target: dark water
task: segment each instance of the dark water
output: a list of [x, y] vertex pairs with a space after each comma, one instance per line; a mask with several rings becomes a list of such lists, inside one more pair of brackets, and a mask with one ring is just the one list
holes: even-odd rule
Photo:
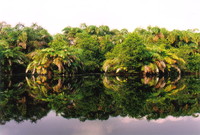
[[120, 76], [90, 75], [86, 76], [64, 77], [52, 77], [40, 76], [36, 77], [32, 76], [1, 76], [0, 81], [0, 135], [200, 135], [200, 78], [195, 76], [177, 77], [151, 77], [140, 78], [133, 76], [128, 76], [124, 77]]

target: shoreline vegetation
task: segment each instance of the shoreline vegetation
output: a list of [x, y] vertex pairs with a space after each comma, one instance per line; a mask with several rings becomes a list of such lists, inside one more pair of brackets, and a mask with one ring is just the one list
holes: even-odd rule
[[78, 27], [65, 27], [62, 32], [54, 35], [49, 34], [47, 30], [36, 24], [32, 24], [30, 28], [20, 23], [13, 27], [5, 22], [0, 22], [0, 73], [3, 74], [27, 73], [39, 75], [68, 75], [88, 73], [131, 74], [156, 75], [160, 75], [175, 74], [180, 75], [181, 73], [194, 74], [198, 74], [200, 70], [200, 34], [197, 29], [183, 30], [174, 30], [170, 31], [164, 28], [154, 27], [150, 26], [145, 29], [143, 28], [136, 28], [132, 33], [125, 29], [120, 30], [116, 29], [110, 29], [107, 25], [98, 26], [82, 24]]

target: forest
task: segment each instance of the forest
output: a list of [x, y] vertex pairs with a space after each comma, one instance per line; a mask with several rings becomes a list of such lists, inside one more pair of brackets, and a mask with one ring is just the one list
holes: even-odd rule
[[142, 28], [137, 28], [132, 32], [130, 32], [126, 29], [110, 29], [108, 26], [104, 25], [99, 26], [82, 24], [78, 27], [72, 27], [68, 26], [62, 29], [62, 33], [51, 35], [47, 30], [35, 23], [30, 26], [26, 26], [20, 23], [15, 26], [11, 26], [5, 22], [0, 22], [0, 74], [9, 74], [24, 73], [40, 75], [70, 75], [82, 73], [99, 73], [132, 74], [143, 73], [141, 74], [159, 75], [172, 73], [198, 73], [200, 69], [200, 34], [198, 29], [180, 30], [174, 30], [170, 31], [164, 28], [148, 26], [146, 29]]

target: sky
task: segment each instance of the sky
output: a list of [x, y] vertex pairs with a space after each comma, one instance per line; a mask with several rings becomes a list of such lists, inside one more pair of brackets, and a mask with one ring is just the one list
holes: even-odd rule
[[13, 26], [20, 22], [29, 27], [32, 23], [36, 23], [41, 26], [48, 30], [52, 34], [61, 33], [63, 28], [68, 26], [77, 27], [82, 23], [86, 23], [88, 25], [108, 25], [112, 29], [120, 29], [127, 28], [130, 32], [139, 27], [145, 28], [150, 25], [155, 26], [164, 27], [170, 30], [177, 29], [184, 30], [197, 28], [200, 29], [200, 0], [0, 0], [0, 22], [4, 21]]

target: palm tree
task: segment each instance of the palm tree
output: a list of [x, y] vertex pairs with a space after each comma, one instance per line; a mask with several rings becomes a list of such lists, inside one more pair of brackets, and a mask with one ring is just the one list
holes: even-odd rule
[[45, 48], [48, 47], [48, 43], [50, 43], [51, 42], [53, 38], [52, 37], [48, 32], [48, 31], [43, 28], [35, 23], [30, 27], [25, 27], [19, 36], [19, 39], [18, 40], [20, 44], [25, 43], [26, 40], [26, 46], [25, 53], [29, 53], [37, 49]]
[[83, 65], [79, 57], [77, 56], [75, 51], [68, 48], [57, 49], [57, 50], [53, 48], [45, 48], [47, 49], [38, 50], [28, 55], [31, 57], [32, 61], [28, 66], [26, 72], [31, 71], [32, 71], [32, 74], [36, 74], [34, 73], [41, 74], [50, 74], [52, 73], [73, 74], [83, 69]]
[[14, 69], [17, 68], [18, 68], [18, 71], [20, 66], [25, 67], [27, 62], [27, 58], [26, 58], [25, 54], [18, 50], [21, 48], [16, 48], [18, 47], [11, 49], [13, 48], [11, 48], [0, 46], [0, 60], [1, 66], [0, 64], [2, 72], [10, 74], [12, 74]]
[[152, 54], [152, 61], [154, 61], [148, 64], [149, 65], [144, 65], [142, 68], [142, 72], [143, 70], [144, 74], [150, 73], [148, 74], [159, 74], [160, 72], [165, 73], [167, 71], [168, 73], [171, 69], [172, 68], [176, 69], [176, 71], [180, 74], [181, 74], [181, 70], [180, 67], [183, 67], [184, 63], [185, 65], [185, 60], [184, 60], [176, 55], [176, 54], [168, 52], [167, 50], [158, 46], [149, 46], [148, 48], [149, 50]]
[[75, 28], [68, 26], [69, 27], [65, 27], [63, 30], [64, 34], [68, 40], [70, 46], [71, 45], [75, 45], [76, 43], [76, 39], [75, 41], [76, 35], [76, 34], [84, 32], [82, 31], [84, 30], [80, 28], [76, 28], [75, 26]]

